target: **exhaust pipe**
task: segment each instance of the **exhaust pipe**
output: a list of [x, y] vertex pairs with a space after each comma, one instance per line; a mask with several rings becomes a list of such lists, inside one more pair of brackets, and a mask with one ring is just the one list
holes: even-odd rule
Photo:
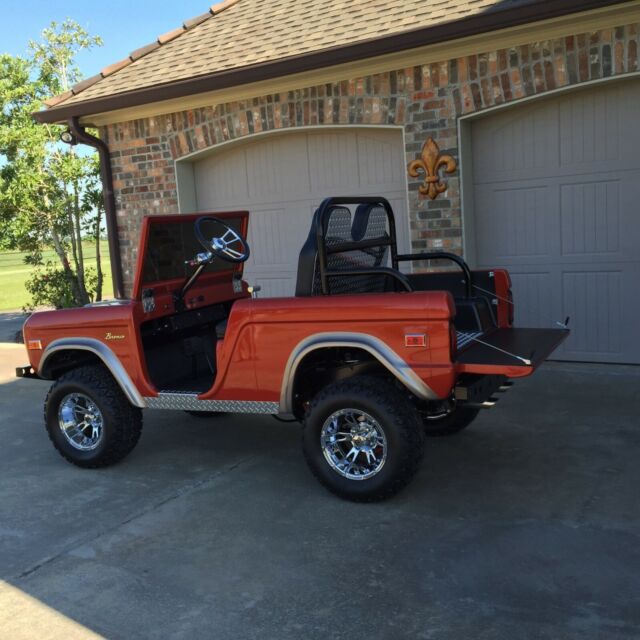
[[483, 402], [477, 403], [465, 403], [465, 407], [480, 409], [485, 409], [492, 408], [498, 402], [498, 398], [490, 397], [489, 399]]

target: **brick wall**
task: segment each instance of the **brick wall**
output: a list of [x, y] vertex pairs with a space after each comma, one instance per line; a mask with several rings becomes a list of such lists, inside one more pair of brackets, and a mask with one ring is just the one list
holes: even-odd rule
[[[111, 149], [120, 241], [126, 290], [130, 293], [135, 264], [140, 220], [145, 214], [178, 212], [174, 161], [186, 154], [261, 131], [287, 129], [300, 126], [366, 124], [398, 124], [404, 126], [407, 163], [419, 156], [424, 141], [432, 135], [442, 151], [458, 159], [457, 118], [461, 115], [567, 86], [638, 70], [639, 25], [635, 24], [488, 52], [456, 59], [245, 100], [107, 126], [101, 132]], [[462, 245], [459, 176], [455, 173], [446, 177], [449, 188], [434, 201], [419, 193], [420, 179], [409, 178], [409, 204], [413, 249], [440, 248], [460, 252]]]

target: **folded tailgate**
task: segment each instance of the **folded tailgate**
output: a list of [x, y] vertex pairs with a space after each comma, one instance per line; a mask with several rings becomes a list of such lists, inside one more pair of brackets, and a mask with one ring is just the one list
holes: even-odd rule
[[456, 359], [456, 364], [459, 372], [485, 374], [501, 374], [510, 377], [517, 377], [529, 375], [554, 351], [569, 334], [569, 330], [562, 329], [501, 328], [486, 334], [471, 338], [458, 353]]

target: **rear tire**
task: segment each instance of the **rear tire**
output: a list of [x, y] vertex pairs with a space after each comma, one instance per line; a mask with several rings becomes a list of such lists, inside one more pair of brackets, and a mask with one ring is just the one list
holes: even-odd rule
[[442, 437], [454, 435], [468, 427], [475, 419], [478, 415], [480, 409], [474, 409], [462, 407], [457, 407], [446, 415], [440, 418], [423, 418], [424, 434], [429, 437]]
[[84, 468], [96, 468], [110, 466], [120, 461], [131, 452], [139, 440], [142, 429], [142, 413], [140, 409], [131, 405], [110, 373], [99, 364], [77, 368], [62, 375], [52, 386], [45, 401], [44, 414], [47, 432], [54, 446], [67, 461]]
[[409, 399], [391, 384], [381, 384], [380, 379], [359, 376], [329, 385], [313, 399], [305, 416], [302, 441], [304, 455], [311, 470], [322, 485], [335, 494], [349, 500], [363, 502], [379, 501], [393, 496], [408, 484], [418, 471], [423, 454], [424, 436], [418, 412]]

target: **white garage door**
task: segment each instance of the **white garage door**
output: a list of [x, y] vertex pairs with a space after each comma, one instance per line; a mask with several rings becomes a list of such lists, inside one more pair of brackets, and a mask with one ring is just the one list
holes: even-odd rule
[[472, 124], [474, 199], [474, 243], [478, 267], [507, 267], [512, 275], [518, 325], [548, 327], [570, 315], [572, 334], [554, 358], [580, 361], [640, 363], [640, 341], [637, 337], [640, 314], [640, 127], [639, 115], [640, 83], [635, 79], [588, 89], [496, 113]]
[[294, 293], [299, 252], [309, 232], [312, 215], [323, 199], [329, 196], [362, 195], [383, 195], [390, 201], [395, 213], [400, 251], [408, 251], [408, 220], [406, 206], [405, 164], [402, 134], [399, 130], [381, 129], [353, 129], [273, 134], [213, 154], [194, 164], [194, 172], [197, 209], [201, 211], [220, 211], [234, 209], [246, 209], [250, 211], [248, 240], [252, 251], [251, 257], [245, 266], [245, 279], [262, 287], [261, 296], [288, 296]]

